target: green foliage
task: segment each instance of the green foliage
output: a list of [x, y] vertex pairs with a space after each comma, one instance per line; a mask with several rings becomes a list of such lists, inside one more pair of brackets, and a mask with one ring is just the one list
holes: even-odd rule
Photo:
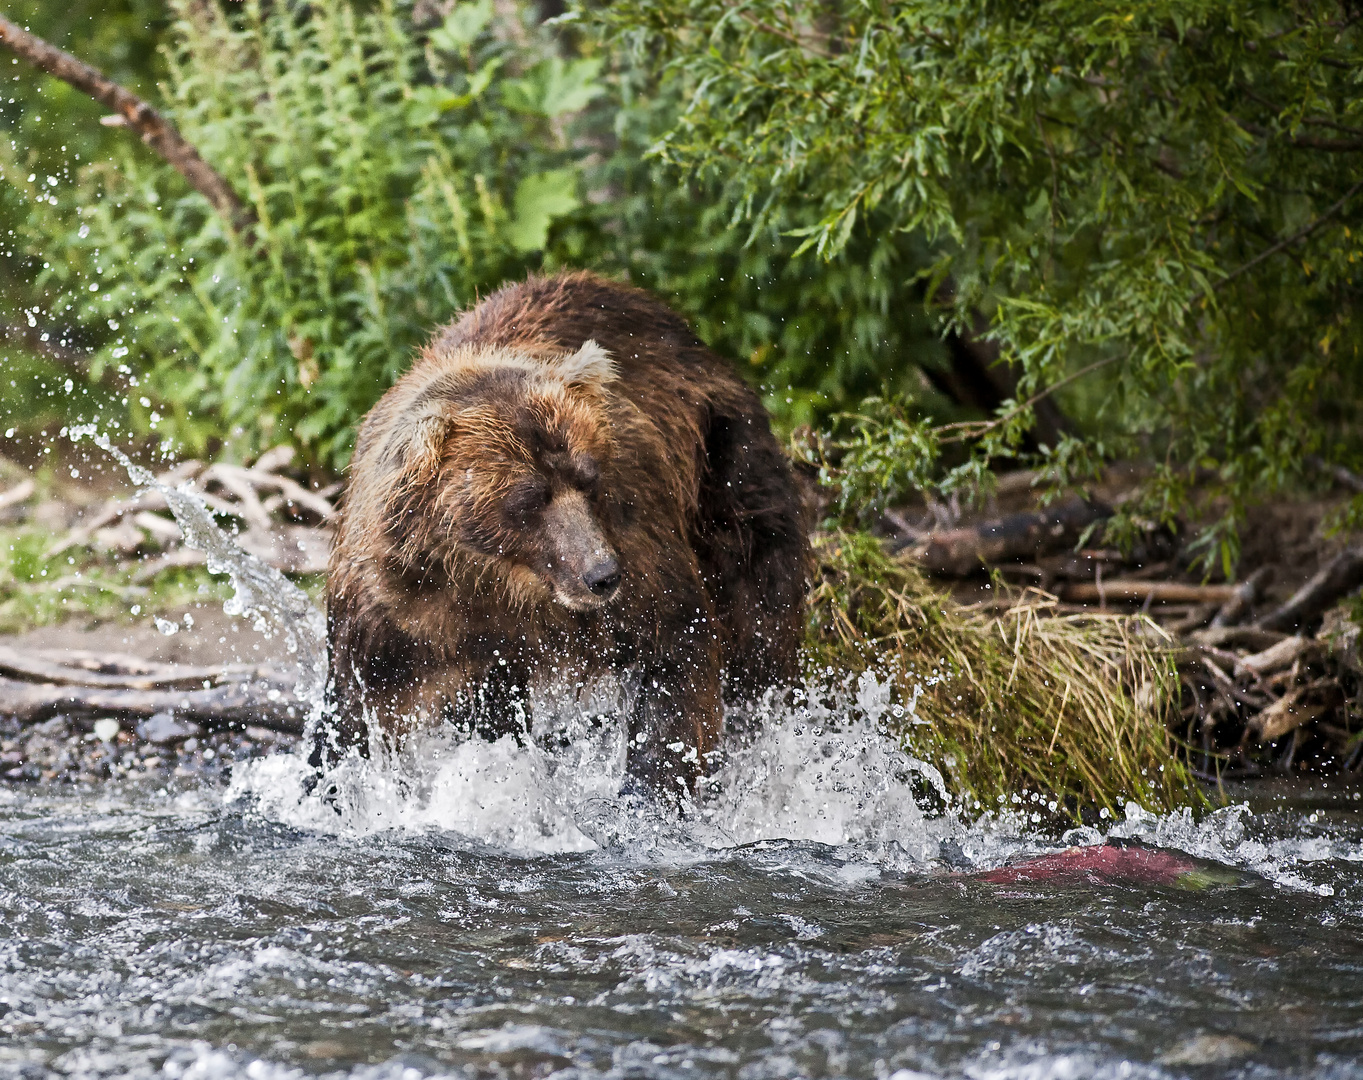
[[[0, 426], [35, 435], [46, 428], [55, 432], [72, 411], [71, 403], [51, 393], [69, 377], [86, 385], [84, 358], [73, 350], [56, 350], [40, 336], [53, 328], [29, 323], [35, 311], [47, 311], [43, 295], [33, 290], [33, 278], [42, 271], [43, 258], [16, 240], [14, 226], [27, 216], [27, 193], [7, 183], [0, 183], [0, 359], [6, 377], [0, 385], [4, 411]], [[0, 70], [6, 73], [0, 104], [0, 142], [20, 165], [44, 184], [49, 175], [65, 186], [81, 164], [99, 160], [127, 141], [126, 133], [98, 124], [103, 108], [62, 81], [34, 78], [28, 65], [7, 56], [0, 58]], [[168, 23], [164, 0], [73, 0], [61, 4], [16, 0], [5, 5], [5, 15], [60, 47], [96, 53], [102, 67], [116, 80], [141, 92], [154, 92], [158, 68], [155, 44]], [[102, 393], [100, 405], [111, 416], [109, 394]], [[88, 395], [82, 394], [77, 408], [89, 405]]]
[[[771, 411], [788, 427], [817, 421], [883, 387], [930, 398], [916, 365], [941, 363], [941, 348], [923, 310], [895, 302], [903, 253], [856, 242], [825, 266], [789, 262], [784, 218], [752, 231], [729, 228], [742, 194], [732, 181], [680, 184], [666, 164], [644, 159], [644, 150], [674, 122], [681, 104], [673, 86], [658, 84], [628, 55], [615, 56], [535, 24], [532, 4], [501, 15], [486, 1], [458, 3], [432, 28], [414, 26], [405, 6], [358, 8], [342, 0], [301, 7], [224, 8], [185, 1], [165, 35], [162, 107], [257, 211], [261, 223], [254, 235], [234, 239], [171, 169], [120, 132], [98, 160], [65, 161], [51, 146], [27, 148], [19, 137], [0, 166], [35, 278], [22, 305], [30, 316], [107, 388], [124, 386], [123, 398], [70, 402], [68, 420], [100, 418], [111, 429], [168, 435], [191, 451], [248, 453], [252, 445], [291, 436], [325, 464], [343, 464], [353, 426], [434, 327], [482, 293], [537, 266], [590, 265], [656, 290], [694, 320], [702, 336], [765, 386]], [[55, 120], [74, 131], [108, 132], [75, 107]], [[31, 415], [31, 401], [11, 393], [10, 413]]]
[[[1290, 6], [1222, 0], [1151, 0], [1116, 8], [1099, 0], [1004, 4], [988, 0], [923, 0], [894, 4], [839, 0], [813, 5], [784, 0], [626, 0], [601, 7], [594, 21], [687, 102], [655, 151], [694, 179], [738, 183], [753, 228], [776, 224], [824, 259], [837, 259], [859, 243], [896, 268], [891, 304], [926, 304], [940, 326], [970, 327], [976, 311], [989, 317], [989, 334], [1020, 373], [1018, 396], [994, 422], [953, 430], [987, 459], [1019, 449], [1033, 394], [1055, 389], [1078, 426], [1066, 445], [1049, 447], [1045, 463], [1059, 484], [1083, 478], [1070, 470], [1123, 455], [1159, 462], [1132, 514], [1167, 522], [1187, 508], [1192, 477], [1215, 477], [1200, 489], [1228, 505], [1231, 527], [1248, 501], [1301, 481], [1308, 455], [1356, 466], [1363, 457], [1356, 417], [1363, 388], [1363, 342], [1358, 311], [1363, 222], [1362, 22], [1347, 2]], [[1208, 563], [1234, 561], [1234, 529], [1224, 526], [1204, 538]]]
[[598, 104], [597, 123], [612, 132], [615, 150], [593, 173], [590, 186], [597, 195], [584, 244], [569, 256], [618, 274], [661, 295], [692, 321], [701, 337], [722, 353], [739, 360], [742, 372], [763, 386], [765, 403], [781, 428], [822, 423], [833, 412], [855, 408], [863, 397], [885, 390], [927, 401], [938, 415], [955, 415], [954, 406], [928, 388], [921, 369], [945, 366], [944, 351], [931, 319], [920, 305], [901, 303], [900, 286], [914, 249], [897, 249], [855, 237], [844, 251], [823, 263], [789, 259], [796, 244], [781, 234], [816, 218], [795, 208], [784, 208], [757, 222], [744, 223], [743, 178], [725, 175], [679, 177], [677, 171], [649, 151], [677, 122], [686, 105], [683, 82], [651, 73], [645, 49], [616, 48], [603, 75], [612, 97]]
[[252, 206], [258, 224], [235, 237], [170, 168], [125, 141], [115, 161], [85, 165], [53, 206], [40, 179], [29, 183], [14, 151], [0, 161], [7, 181], [30, 201], [22, 232], [46, 263], [36, 285], [46, 296], [41, 316], [97, 343], [89, 364], [96, 378], [112, 368], [128, 377], [132, 422], [200, 450], [213, 439], [249, 444], [290, 436], [326, 463], [343, 464], [354, 424], [401, 370], [430, 331], [475, 296], [537, 264], [553, 223], [580, 206], [578, 157], [565, 135], [566, 113], [601, 93], [594, 61], [563, 62], [547, 39], [520, 28], [523, 46], [495, 33], [489, 4], [459, 4], [431, 38], [417, 33], [388, 1], [363, 11], [339, 0], [300, 7], [246, 3], [239, 14], [189, 0], [174, 0], [174, 29], [166, 48], [167, 98], [181, 131]]

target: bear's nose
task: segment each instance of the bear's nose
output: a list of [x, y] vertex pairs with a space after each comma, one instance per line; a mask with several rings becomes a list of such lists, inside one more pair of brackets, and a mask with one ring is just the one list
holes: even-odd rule
[[619, 565], [614, 557], [602, 560], [583, 574], [583, 581], [591, 592], [598, 597], [606, 598], [613, 594], [621, 581], [621, 573]]

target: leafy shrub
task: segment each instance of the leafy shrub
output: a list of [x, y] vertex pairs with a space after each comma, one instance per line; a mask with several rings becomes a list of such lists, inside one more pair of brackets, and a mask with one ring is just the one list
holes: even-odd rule
[[388, 0], [365, 12], [339, 0], [298, 7], [248, 2], [233, 16], [214, 5], [175, 0], [166, 90], [178, 126], [255, 210], [255, 227], [235, 236], [169, 167], [126, 146], [117, 161], [87, 164], [59, 199], [39, 179], [26, 181], [12, 151], [2, 165], [9, 181], [28, 195], [27, 240], [47, 261], [37, 284], [48, 295], [46, 321], [67, 325], [66, 337], [98, 343], [89, 363], [95, 378], [112, 366], [130, 377], [132, 420], [198, 449], [216, 436], [247, 444], [289, 435], [331, 465], [345, 462], [353, 423], [384, 390], [432, 328], [478, 294], [536, 264], [554, 221], [580, 206], [579, 151], [565, 135], [573, 113], [601, 93], [597, 60], [562, 60], [545, 37], [525, 32], [519, 46], [494, 33], [492, 0], [461, 4], [428, 35], [416, 35]]
[[1127, 514], [1168, 521], [1186, 508], [1192, 479], [1230, 508], [1226, 519], [1205, 537], [1207, 557], [1229, 569], [1235, 557], [1234, 525], [1249, 500], [1302, 481], [1312, 455], [1357, 467], [1363, 448], [1355, 418], [1363, 385], [1363, 327], [1358, 318], [1363, 213], [1360, 21], [1352, 3], [1289, 6], [1213, 0], [1152, 0], [1117, 9], [1098, 1], [1002, 4], [986, 0], [924, 0], [888, 5], [839, 0], [812, 6], [784, 0], [624, 0], [594, 9], [594, 22], [686, 100], [656, 152], [698, 180], [722, 178], [740, 185], [751, 220], [795, 230], [810, 251], [831, 259], [859, 244], [896, 269], [891, 305], [930, 304], [940, 325], [970, 326], [977, 312], [1020, 375], [1018, 398], [994, 421], [949, 433], [971, 438], [983, 460], [1016, 453], [1031, 419], [1030, 396], [1059, 389], [1077, 428], [1044, 458], [1057, 483], [1074, 483], [1115, 455], [1151, 461], [1152, 477]]
[[[47, 119], [82, 148], [77, 161], [20, 130], [0, 164], [36, 279], [18, 306], [99, 381], [130, 384], [125, 403], [134, 431], [160, 431], [197, 452], [225, 441], [238, 452], [289, 433], [325, 463], [344, 463], [352, 426], [432, 328], [480, 293], [538, 266], [593, 266], [656, 290], [692, 319], [702, 335], [767, 389], [766, 403], [784, 426], [813, 422], [882, 389], [923, 392], [919, 366], [942, 362], [935, 331], [922, 309], [896, 302], [903, 255], [889, 248], [854, 244], [828, 264], [792, 263], [783, 231], [797, 222], [774, 218], [756, 230], [731, 228], [742, 193], [730, 178], [688, 184], [644, 151], [674, 122], [681, 104], [674, 85], [654, 81], [629, 52], [608, 55], [592, 42], [539, 26], [528, 3], [497, 16], [485, 1], [451, 5], [440, 24], [422, 30], [404, 5], [362, 9], [342, 0], [301, 7], [177, 3], [164, 41], [164, 108], [259, 214], [257, 235], [234, 239], [172, 170], [121, 134], [93, 124], [97, 110], [62, 91], [66, 112]], [[106, 399], [98, 406], [107, 424], [120, 424], [120, 408]], [[32, 414], [33, 401], [10, 394], [11, 415]]]

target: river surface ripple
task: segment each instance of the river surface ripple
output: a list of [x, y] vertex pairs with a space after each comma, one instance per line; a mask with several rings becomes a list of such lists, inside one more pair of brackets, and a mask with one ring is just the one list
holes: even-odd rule
[[998, 869], [1103, 837], [1095, 830], [1042, 836], [1021, 812], [966, 827], [943, 815], [922, 817], [912, 836], [840, 844], [775, 838], [723, 847], [677, 826], [630, 831], [621, 823], [647, 815], [621, 805], [590, 849], [533, 853], [436, 827], [323, 829], [284, 822], [247, 792], [185, 781], [0, 791], [0, 1075], [95, 1077], [529, 1077], [974, 1077], [1363, 1076], [1363, 805], [1349, 789], [1254, 790], [1256, 802], [1202, 818], [1135, 816], [1106, 830], [1189, 864], [1159, 881], [1102, 873], [1011, 875]]

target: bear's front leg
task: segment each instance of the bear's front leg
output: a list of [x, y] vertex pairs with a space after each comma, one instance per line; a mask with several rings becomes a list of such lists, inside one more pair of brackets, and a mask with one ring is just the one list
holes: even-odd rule
[[698, 781], [708, 770], [708, 756], [718, 745], [722, 724], [718, 655], [714, 650], [692, 654], [689, 650], [678, 656], [654, 659], [639, 668], [626, 704], [628, 741], [626, 773], [673, 801], [694, 793]]

